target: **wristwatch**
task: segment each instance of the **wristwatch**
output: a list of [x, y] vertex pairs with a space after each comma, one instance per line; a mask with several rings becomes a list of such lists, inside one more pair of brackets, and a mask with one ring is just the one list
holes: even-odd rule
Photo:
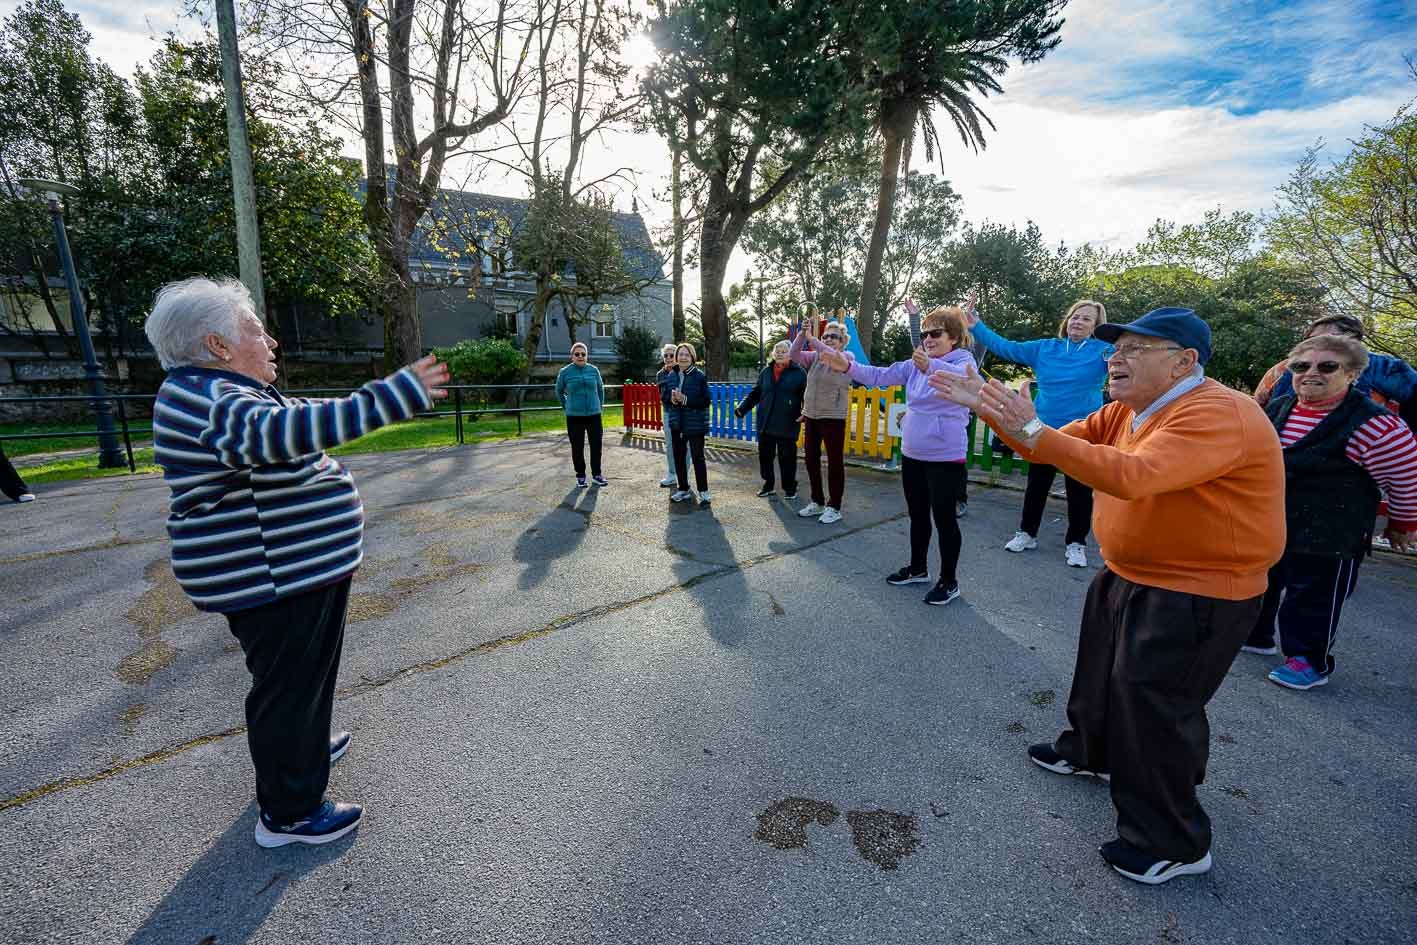
[[1018, 432], [1018, 438], [1023, 439], [1028, 439], [1034, 436], [1040, 432], [1045, 428], [1045, 424], [1038, 418], [1034, 417], [1027, 422]]

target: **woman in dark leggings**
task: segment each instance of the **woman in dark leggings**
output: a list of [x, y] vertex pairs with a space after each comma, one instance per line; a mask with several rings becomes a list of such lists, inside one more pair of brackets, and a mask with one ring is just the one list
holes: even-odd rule
[[[993, 332], [972, 309], [967, 314], [974, 339], [1000, 358], [1032, 367], [1039, 389], [1035, 410], [1044, 423], [1059, 429], [1102, 406], [1102, 387], [1107, 375], [1106, 359], [1113, 347], [1093, 336], [1094, 329], [1108, 320], [1102, 303], [1082, 299], [1071, 306], [1059, 324], [1057, 337], [1015, 343]], [[1057, 470], [1053, 466], [1035, 463], [1030, 465], [1022, 515], [1016, 534], [1004, 545], [1006, 550], [1018, 553], [1036, 548], [1038, 532]], [[1069, 566], [1087, 567], [1086, 544], [1092, 513], [1092, 489], [1065, 475], [1068, 512], [1065, 559]]]

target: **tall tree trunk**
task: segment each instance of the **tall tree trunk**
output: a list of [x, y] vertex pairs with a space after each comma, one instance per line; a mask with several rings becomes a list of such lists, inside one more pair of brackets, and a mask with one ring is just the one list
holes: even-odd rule
[[918, 109], [915, 103], [890, 102], [882, 102], [881, 130], [885, 146], [878, 192], [878, 202], [864, 270], [861, 294], [857, 310], [857, 330], [861, 345], [869, 359], [876, 318], [876, 298], [884, 252], [891, 224], [903, 147], [907, 135], [913, 132]]
[[682, 211], [682, 196], [681, 179], [683, 158], [680, 150], [676, 148], [673, 152], [672, 173], [672, 228], [673, 238], [672, 287], [672, 336], [675, 344], [684, 342], [686, 331], [683, 298], [684, 291], [683, 270], [685, 227]]
[[386, 373], [391, 373], [420, 356], [422, 349], [421, 326], [418, 316], [416, 291], [408, 261], [408, 248], [406, 243], [400, 248], [392, 238], [385, 245], [389, 247], [379, 252], [380, 258], [378, 296], [384, 319], [384, 343], [383, 366]]
[[718, 189], [716, 184], [711, 191], [704, 213], [700, 244], [700, 317], [704, 335], [705, 350], [703, 354], [706, 374], [712, 380], [726, 380], [728, 375], [730, 344], [726, 302], [722, 292], [727, 263], [733, 248], [734, 241], [730, 241], [725, 233], [729, 209], [714, 198], [713, 190]]

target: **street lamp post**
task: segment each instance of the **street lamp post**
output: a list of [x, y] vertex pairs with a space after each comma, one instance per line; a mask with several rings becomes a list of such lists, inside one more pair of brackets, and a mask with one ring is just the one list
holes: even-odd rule
[[99, 432], [99, 468], [115, 468], [127, 465], [124, 453], [119, 443], [89, 329], [64, 223], [61, 196], [73, 196], [79, 189], [61, 182], [36, 178], [22, 178], [17, 182], [29, 190], [45, 193], [47, 200], [69, 297], [73, 327], [80, 344], [85, 373]]

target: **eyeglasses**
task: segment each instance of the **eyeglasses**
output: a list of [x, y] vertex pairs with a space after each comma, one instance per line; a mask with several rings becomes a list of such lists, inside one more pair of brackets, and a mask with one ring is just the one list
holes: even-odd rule
[[672, 360], [677, 356], [672, 352], [670, 353], [665, 353], [661, 356], [663, 360]]
[[942, 328], [937, 329], [922, 330], [921, 335], [924, 337], [934, 339], [938, 339], [946, 334], [946, 330]]
[[587, 353], [581, 350], [577, 350], [572, 352], [572, 357], [586, 357]]
[[1140, 356], [1143, 352], [1151, 350], [1176, 351], [1185, 350], [1181, 347], [1173, 345], [1157, 345], [1131, 344], [1117, 347], [1109, 354], [1104, 354], [1104, 360], [1110, 360], [1117, 358], [1130, 361]]
[[822, 340], [842, 340], [842, 336], [840, 334], [834, 333], [827, 333], [822, 336]]
[[1340, 370], [1343, 366], [1339, 361], [1323, 361], [1315, 363], [1301, 360], [1289, 361], [1288, 368], [1295, 376], [1307, 373], [1312, 369], [1316, 369], [1322, 375], [1331, 375]]

